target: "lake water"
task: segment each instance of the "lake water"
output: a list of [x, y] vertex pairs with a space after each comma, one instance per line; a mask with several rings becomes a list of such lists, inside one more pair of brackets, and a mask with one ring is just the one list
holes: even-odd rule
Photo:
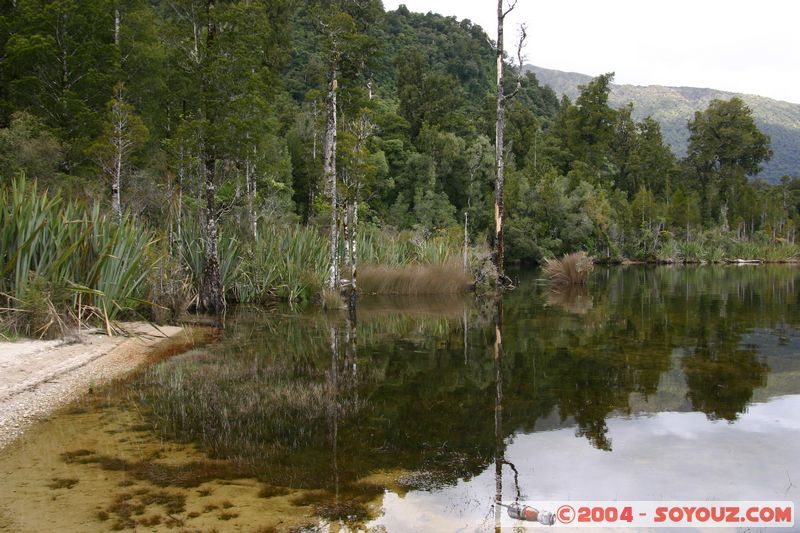
[[240, 309], [228, 316], [225, 333], [218, 342], [151, 366], [125, 382], [92, 393], [70, 409], [40, 424], [0, 456], [0, 531], [98, 531], [135, 528], [142, 531], [283, 531], [360, 529], [378, 531], [486, 531], [495, 529], [495, 500], [779, 500], [800, 503], [800, 269], [792, 266], [676, 267], [620, 267], [594, 270], [587, 287], [555, 291], [532, 272], [520, 272], [516, 289], [503, 295], [501, 347], [495, 344], [497, 306], [490, 297], [361, 298], [356, 323], [342, 313], [280, 309]]

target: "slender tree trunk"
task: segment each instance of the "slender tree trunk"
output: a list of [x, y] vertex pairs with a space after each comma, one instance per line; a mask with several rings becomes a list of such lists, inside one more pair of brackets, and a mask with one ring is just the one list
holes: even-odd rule
[[114, 165], [111, 188], [112, 204], [112, 208], [116, 222], [120, 224], [122, 217], [120, 192], [120, 188], [122, 169], [122, 160], [123, 156], [120, 142], [119, 131], [117, 131], [117, 137], [114, 142], [115, 146]]
[[338, 289], [340, 285], [339, 275], [338, 224], [337, 185], [336, 170], [337, 114], [337, 74], [338, 66], [335, 61], [331, 63], [327, 96], [327, 114], [324, 149], [324, 174], [330, 197], [331, 214], [330, 231], [330, 238], [329, 270], [327, 283], [329, 289]]
[[494, 247], [494, 262], [500, 280], [504, 275], [504, 242], [503, 227], [504, 205], [504, 133], [505, 111], [505, 97], [502, 83], [503, 77], [504, 21], [505, 15], [503, 7], [503, 0], [498, 0], [497, 13], [498, 30], [496, 57], [496, 68], [497, 72], [496, 85], [496, 128], [495, 151], [495, 205], [494, 214], [495, 224]]
[[[210, 141], [207, 137], [203, 145], [204, 154], [206, 216], [205, 239], [205, 265], [199, 303], [200, 310], [215, 314], [221, 314], [224, 310], [224, 302], [222, 293], [219, 260], [218, 241], [218, 227], [215, 184], [216, 164], [216, 158], [214, 147], [210, 145]], [[213, 1], [209, 0], [206, 5], [208, 31], [206, 38], [206, 62], [211, 55], [216, 33], [216, 26], [211, 14], [214, 5]], [[204, 72], [203, 76], [206, 120], [213, 125], [213, 116], [209, 99], [210, 83], [208, 72]]]
[[358, 211], [358, 193], [359, 185], [356, 183], [356, 197], [351, 200], [351, 230], [350, 241], [348, 245], [350, 248], [350, 278], [351, 288], [348, 303], [348, 308], [352, 321], [355, 321], [357, 300], [357, 243]]
[[206, 207], [205, 250], [205, 266], [203, 276], [203, 284], [200, 301], [200, 309], [213, 314], [220, 314], [224, 309], [224, 302], [222, 296], [219, 262], [217, 216], [215, 184], [215, 173], [216, 159], [212, 156], [208, 156], [205, 160], [205, 185]]
[[122, 218], [121, 201], [121, 195], [120, 191], [123, 168], [123, 160], [126, 147], [125, 135], [126, 121], [123, 108], [121, 104], [122, 92], [115, 94], [115, 99], [112, 105], [113, 134], [112, 143], [114, 150], [114, 156], [112, 174], [111, 194], [112, 198], [112, 208], [116, 222], [120, 223]]
[[176, 210], [177, 208], [176, 219], [176, 241], [180, 243], [182, 240], [182, 202], [183, 190], [185, 175], [184, 147], [182, 143], [179, 148], [179, 163], [177, 179], [177, 203]]
[[251, 229], [251, 234], [255, 242], [258, 238], [257, 221], [255, 206], [257, 191], [257, 186], [254, 167], [254, 163], [256, 154], [256, 147], [253, 145], [253, 159], [248, 158], [245, 163], [246, 167], [246, 183], [248, 199], [248, 216]]
[[342, 172], [344, 191], [343, 189], [344, 203], [342, 211], [342, 237], [344, 241], [344, 253], [343, 258], [345, 275], [349, 274], [348, 270], [350, 269], [351, 259], [350, 253], [351, 251], [350, 245], [351, 229], [351, 203], [352, 185], [349, 179], [350, 176], [347, 167]]
[[312, 159], [313, 163], [312, 167], [312, 171], [309, 175], [308, 196], [307, 221], [311, 221], [316, 213], [315, 208], [315, 203], [318, 184], [318, 178], [316, 174], [318, 134], [317, 125], [318, 110], [316, 99], [312, 103]]
[[464, 213], [464, 237], [463, 260], [463, 268], [465, 273], [468, 272], [468, 213], [466, 210]]
[[115, 17], [114, 36], [114, 42], [119, 52], [120, 38], [120, 26], [121, 20], [119, 8], [117, 6], [114, 13]]

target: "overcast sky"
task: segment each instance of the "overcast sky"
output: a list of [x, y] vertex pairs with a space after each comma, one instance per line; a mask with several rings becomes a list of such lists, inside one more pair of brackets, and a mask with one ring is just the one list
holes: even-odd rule
[[[703, 87], [760, 95], [800, 104], [800, 2], [789, 0], [551, 0], [544, 1], [519, 0], [516, 10], [506, 19], [506, 50], [512, 49], [519, 23], [526, 22], [529, 34], [525, 62], [548, 68], [594, 75], [615, 71], [615, 83]], [[496, 38], [496, 2], [492, 0], [384, 0], [385, 9], [393, 10], [403, 3], [412, 11], [425, 12], [431, 11], [468, 19], [482, 26], [492, 38]]]

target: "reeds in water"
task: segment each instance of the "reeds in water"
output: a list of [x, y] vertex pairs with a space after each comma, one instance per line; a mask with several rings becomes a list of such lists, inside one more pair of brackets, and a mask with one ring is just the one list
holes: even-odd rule
[[564, 255], [561, 259], [551, 259], [547, 260], [544, 266], [544, 272], [546, 276], [551, 282], [562, 285], [580, 285], [585, 284], [587, 279], [593, 268], [593, 259], [584, 252], [578, 252]]
[[458, 261], [451, 260], [443, 264], [411, 264], [399, 266], [377, 265], [366, 265], [360, 269], [358, 281], [359, 289], [365, 293], [372, 294], [402, 294], [406, 295], [449, 294], [465, 292], [472, 286], [472, 280], [468, 274], [464, 272], [463, 267]]

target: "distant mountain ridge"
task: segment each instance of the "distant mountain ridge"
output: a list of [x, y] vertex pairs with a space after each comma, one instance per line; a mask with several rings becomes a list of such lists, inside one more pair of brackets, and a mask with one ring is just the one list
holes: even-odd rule
[[[657, 85], [644, 86], [612, 84], [609, 100], [611, 106], [617, 108], [633, 102], [635, 120], [650, 116], [660, 123], [665, 140], [671, 145], [675, 153], [681, 157], [685, 155], [688, 141], [687, 123], [694, 115], [695, 111], [704, 110], [712, 100], [739, 97], [752, 109], [757, 126], [771, 138], [771, 145], [774, 155], [758, 176], [770, 182], [777, 182], [783, 175], [800, 176], [800, 105], [759, 96], [702, 88], [661, 86]], [[588, 83], [593, 77], [583, 74], [548, 69], [526, 64], [525, 69], [534, 73], [541, 84], [550, 86], [559, 96], [566, 95], [574, 102], [579, 92], [578, 86]]]

